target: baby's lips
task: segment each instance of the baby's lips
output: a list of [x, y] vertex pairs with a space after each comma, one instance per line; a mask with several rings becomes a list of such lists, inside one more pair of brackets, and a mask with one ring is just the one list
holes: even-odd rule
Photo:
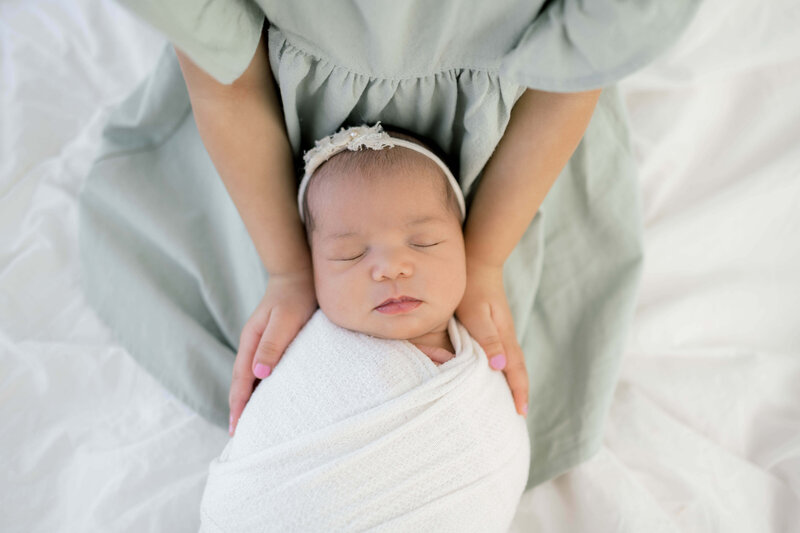
[[404, 295], [388, 298], [376, 306], [375, 308], [381, 307], [391, 303], [396, 303], [408, 301], [415, 302], [422, 302], [419, 299]]

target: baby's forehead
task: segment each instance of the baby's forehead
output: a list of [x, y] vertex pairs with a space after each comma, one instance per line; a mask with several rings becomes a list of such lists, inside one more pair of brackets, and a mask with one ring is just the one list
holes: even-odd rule
[[[368, 188], [371, 195], [396, 194], [398, 185], [420, 192], [416, 197], [431, 201], [422, 202], [446, 219], [452, 214], [461, 223], [461, 213], [458, 199], [449, 182], [449, 178], [435, 161], [429, 157], [413, 150], [399, 146], [379, 150], [365, 149], [354, 151], [346, 150], [336, 154], [316, 169], [307, 186], [303, 206], [306, 217], [306, 230], [309, 237], [324, 224], [327, 229], [331, 221], [326, 222], [321, 214], [321, 209], [333, 216], [342, 209], [361, 210], [367, 206], [344, 202], [348, 206], [332, 204], [332, 194], [340, 198], [343, 191]], [[403, 195], [408, 203], [408, 195]]]
[[398, 182], [406, 183], [411, 187], [424, 187], [428, 184], [439, 191], [444, 199], [447, 194], [449, 186], [447, 178], [435, 162], [423, 155], [402, 147], [394, 147], [381, 150], [346, 151], [337, 154], [318, 168], [308, 186], [307, 195], [313, 197], [315, 190], [331, 191], [346, 188], [359, 188], [368, 186], [373, 194], [389, 194]]
[[[448, 207], [445, 199], [432, 180], [406, 180], [399, 176], [385, 177], [370, 180], [369, 187], [363, 187], [351, 176], [342, 176], [340, 185], [333, 184], [340, 179], [331, 180], [328, 185], [339, 188], [339, 194], [328, 195], [325, 190], [320, 190], [314, 216], [316, 237], [311, 240], [312, 247], [315, 243], [345, 243], [368, 234], [373, 237], [404, 234], [413, 235], [448, 227], [454, 222], [454, 215]], [[390, 188], [393, 179], [398, 181]], [[407, 194], [410, 189], [413, 193]]]
[[319, 222], [328, 221], [336, 222], [342, 214], [354, 212], [366, 214], [368, 212], [376, 216], [386, 215], [378, 206], [388, 203], [399, 209], [394, 216], [396, 220], [438, 217], [447, 218], [448, 209], [447, 198], [447, 184], [444, 177], [437, 175], [438, 169], [405, 169], [395, 172], [383, 170], [374, 172], [362, 168], [351, 172], [345, 172], [323, 176], [310, 193], [312, 208], [317, 211], [323, 210], [328, 213], [328, 217], [319, 217]]

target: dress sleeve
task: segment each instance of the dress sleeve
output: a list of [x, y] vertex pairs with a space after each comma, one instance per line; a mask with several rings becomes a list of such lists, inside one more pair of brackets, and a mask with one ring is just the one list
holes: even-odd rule
[[163, 33], [173, 44], [184, 52], [201, 68], [223, 84], [231, 84], [245, 71], [254, 54], [260, 38], [265, 15], [261, 8], [252, 0], [116, 0], [122, 5]]
[[504, 58], [501, 67], [501, 75], [507, 79], [526, 87], [555, 92], [573, 92], [594, 89], [610, 85], [647, 64], [674, 42], [688, 25], [697, 9], [700, 0], [552, 0], [545, 3], [514, 49]]

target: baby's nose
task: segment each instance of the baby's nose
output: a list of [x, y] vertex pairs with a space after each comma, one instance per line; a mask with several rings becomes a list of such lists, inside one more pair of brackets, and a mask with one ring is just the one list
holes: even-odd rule
[[372, 267], [372, 276], [375, 281], [379, 281], [389, 279], [394, 279], [410, 277], [413, 273], [413, 265], [408, 256], [404, 251], [394, 250], [386, 250], [376, 254], [375, 262]]

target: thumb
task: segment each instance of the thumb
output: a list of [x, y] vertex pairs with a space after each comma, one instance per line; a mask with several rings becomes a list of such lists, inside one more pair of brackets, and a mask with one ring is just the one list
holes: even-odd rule
[[255, 381], [252, 371], [254, 356], [259, 341], [263, 333], [263, 324], [269, 320], [269, 312], [265, 316], [257, 315], [246, 324], [241, 333], [239, 346], [234, 363], [229, 396], [229, 435], [233, 435], [239, 419], [254, 389]]
[[303, 324], [302, 321], [293, 321], [278, 307], [270, 315], [269, 320], [257, 346], [252, 369], [255, 376], [260, 379], [267, 378], [281, 358], [286, 348], [294, 338]]
[[506, 367], [507, 360], [503, 343], [500, 334], [492, 317], [490, 307], [487, 305], [483, 311], [472, 316], [465, 325], [470, 333], [481, 346], [484, 350], [489, 361], [490, 367], [496, 370], [501, 370]]

